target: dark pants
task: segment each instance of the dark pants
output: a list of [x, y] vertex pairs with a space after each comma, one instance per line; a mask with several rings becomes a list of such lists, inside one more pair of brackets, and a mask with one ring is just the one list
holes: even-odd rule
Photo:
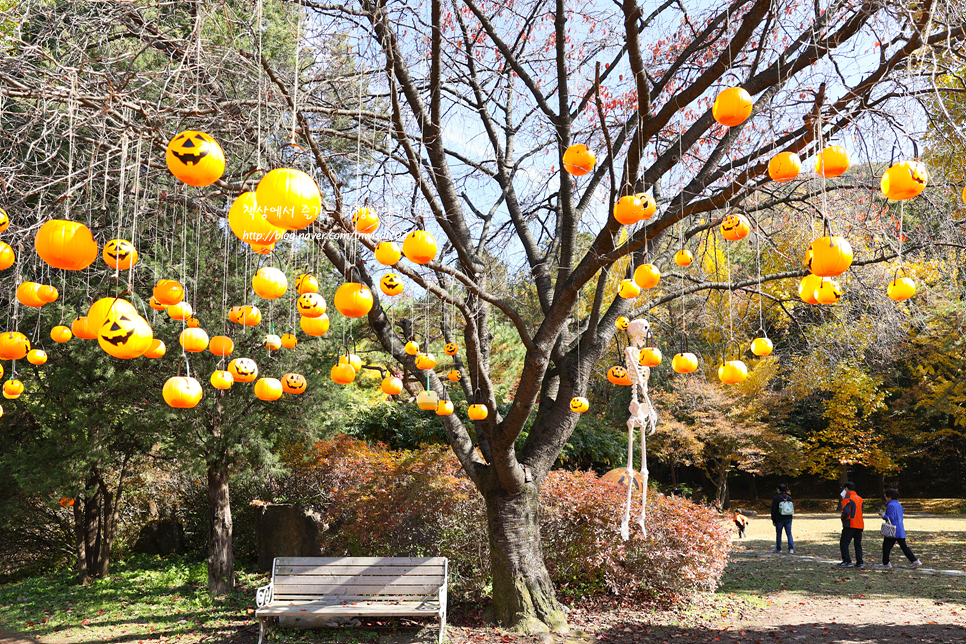
[[914, 562], [918, 559], [907, 545], [905, 538], [893, 538], [885, 537], [883, 543], [882, 563], [887, 566], [890, 561], [890, 554], [894, 545], [898, 542], [903, 554], [907, 557], [910, 562]]
[[794, 543], [791, 532], [792, 520], [788, 520], [786, 521], [780, 521], [775, 523], [776, 531], [776, 551], [781, 552], [782, 546], [782, 532], [784, 531], [787, 539], [789, 550], [794, 550]]
[[739, 538], [746, 537], [746, 524], [738, 523], [736, 520], [735, 524], [738, 530], [738, 534]]
[[863, 554], [861, 541], [862, 539], [863, 529], [852, 528], [848, 527], [843, 527], [840, 542], [842, 561], [846, 563], [851, 563], [851, 558], [849, 552], [849, 543], [854, 540], [856, 560], [855, 564], [860, 565], [864, 564]]

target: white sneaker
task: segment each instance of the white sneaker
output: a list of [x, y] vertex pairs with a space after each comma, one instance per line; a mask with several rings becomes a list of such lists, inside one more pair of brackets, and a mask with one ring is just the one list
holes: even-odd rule
[[921, 561], [917, 559], [916, 561], [911, 563], [909, 567], [912, 569], [915, 569], [920, 567], [923, 565]]
[[890, 564], [876, 564], [873, 568], [878, 569], [890, 570], [894, 567]]
[[789, 554], [794, 554], [794, 549], [790, 549], [789, 552]]

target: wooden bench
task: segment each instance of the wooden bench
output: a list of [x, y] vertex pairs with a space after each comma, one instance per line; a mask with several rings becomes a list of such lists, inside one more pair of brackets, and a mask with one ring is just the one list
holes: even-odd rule
[[260, 627], [258, 644], [263, 644], [268, 618], [282, 618], [381, 616], [396, 617], [438, 615], [440, 622], [438, 642], [442, 643], [447, 609], [447, 592], [448, 560], [442, 557], [428, 558], [371, 558], [367, 557], [323, 558], [280, 557], [274, 560], [271, 584], [256, 591], [256, 615]]

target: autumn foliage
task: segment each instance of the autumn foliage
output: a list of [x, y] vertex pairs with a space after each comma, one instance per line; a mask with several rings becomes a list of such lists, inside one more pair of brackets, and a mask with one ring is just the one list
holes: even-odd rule
[[[321, 544], [325, 556], [447, 556], [450, 560], [450, 593], [460, 600], [475, 600], [489, 593], [489, 555], [482, 500], [450, 451], [437, 446], [410, 451], [396, 451], [344, 437], [316, 444], [310, 451], [292, 450], [285, 455], [292, 472], [285, 487], [324, 490], [327, 527]], [[648, 502], [647, 539], [637, 531], [627, 543], [618, 536], [625, 489], [600, 481], [594, 472], [578, 473], [552, 470], [541, 489], [543, 547], [548, 569], [557, 588], [564, 594], [608, 593], [628, 597], [674, 600], [699, 590], [714, 589], [725, 564], [731, 541], [711, 508], [651, 492]]]

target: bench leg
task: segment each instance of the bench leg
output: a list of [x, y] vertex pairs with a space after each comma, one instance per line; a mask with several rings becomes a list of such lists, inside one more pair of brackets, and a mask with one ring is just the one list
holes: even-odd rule
[[440, 616], [439, 642], [439, 644], [442, 644], [444, 636], [444, 631], [445, 627], [446, 617], [445, 613], [441, 613]]
[[258, 644], [263, 644], [264, 637], [266, 629], [266, 618], [262, 617], [263, 618], [259, 618], [259, 635]]

